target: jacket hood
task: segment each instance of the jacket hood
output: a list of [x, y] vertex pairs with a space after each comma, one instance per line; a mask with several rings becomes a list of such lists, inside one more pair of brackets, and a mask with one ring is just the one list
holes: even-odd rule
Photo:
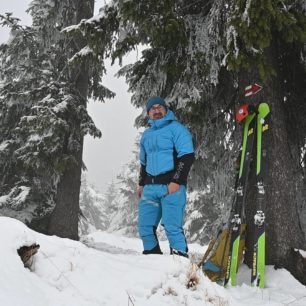
[[148, 123], [150, 124], [151, 128], [156, 129], [160, 128], [166, 125], [167, 125], [173, 121], [175, 121], [177, 120], [174, 114], [171, 110], [168, 110], [166, 114], [163, 118], [155, 120], [149, 119]]

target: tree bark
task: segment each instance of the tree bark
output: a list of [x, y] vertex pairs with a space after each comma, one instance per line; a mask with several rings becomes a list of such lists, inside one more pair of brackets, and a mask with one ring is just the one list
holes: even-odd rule
[[[66, 168], [60, 179], [58, 186], [56, 200], [56, 205], [50, 217], [48, 230], [48, 234], [78, 240], [78, 227], [80, 207], [79, 206], [79, 197], [81, 181], [82, 160], [83, 150], [83, 137], [81, 133], [80, 123], [75, 126], [76, 132], [73, 141], [77, 141], [78, 145], [74, 153], [74, 162], [69, 164]], [[89, 67], [85, 64], [83, 64], [79, 67], [73, 68], [71, 75], [71, 81], [75, 89], [79, 92], [79, 96], [82, 97], [84, 107], [86, 107], [88, 91], [88, 87]], [[79, 0], [71, 0], [71, 14], [75, 14], [75, 20], [72, 20], [71, 24], [77, 24], [83, 19], [87, 19], [92, 17], [94, 8], [94, 0], [89, 0], [85, 1]], [[70, 46], [72, 55], [73, 54], [85, 46], [85, 41], [80, 37], [73, 40]], [[72, 135], [67, 135], [68, 139]]]
[[[241, 101], [257, 104], [261, 102], [267, 102], [270, 107], [270, 123], [267, 138], [268, 146], [266, 164], [262, 166], [267, 168], [267, 175], [264, 179], [266, 202], [266, 264], [288, 269], [297, 279], [306, 284], [305, 270], [293, 250], [305, 248], [305, 234], [300, 223], [298, 206], [303, 192], [303, 182], [298, 145], [300, 145], [296, 123], [292, 121], [292, 116], [296, 116], [294, 107], [295, 99], [287, 96], [288, 76], [284, 74], [283, 65], [286, 65], [286, 60], [283, 56], [285, 48], [280, 48], [277, 41], [273, 44], [267, 54], [271, 62], [276, 69], [277, 76], [263, 83], [264, 88], [259, 94], [250, 98], [244, 98], [244, 88], [248, 85], [260, 82], [256, 69], [249, 73], [244, 73], [239, 76], [240, 95]], [[251, 169], [246, 200], [246, 221], [248, 225], [246, 245], [247, 249], [245, 260], [251, 267], [254, 226], [254, 215], [256, 211], [256, 168], [254, 164]], [[291, 68], [297, 64], [290, 63]], [[253, 165], [257, 159], [254, 155]]]

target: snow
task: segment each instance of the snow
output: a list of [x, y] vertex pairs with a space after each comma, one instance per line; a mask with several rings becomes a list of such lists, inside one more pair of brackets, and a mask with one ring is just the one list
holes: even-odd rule
[[68, 26], [63, 29], [62, 32], [66, 32], [67, 33], [78, 30], [79, 29], [79, 25], [70, 25], [72, 26]]
[[56, 105], [52, 108], [55, 113], [57, 113], [65, 111], [67, 108], [68, 102], [66, 101], [62, 101], [64, 102], [61, 102]]
[[29, 122], [33, 121], [37, 119], [37, 116], [32, 116], [28, 115], [30, 116], [23, 116], [21, 117], [21, 121], [26, 120], [28, 122]]
[[18, 187], [19, 191], [18, 195], [14, 197], [15, 203], [14, 205], [18, 206], [20, 204], [24, 202], [29, 193], [31, 189], [30, 187], [24, 186], [20, 186]]
[[25, 186], [20, 186], [12, 189], [10, 193], [8, 195], [4, 195], [0, 197], [0, 207], [7, 204], [7, 203], [13, 196], [14, 200], [14, 204], [12, 204], [12, 207], [18, 208], [17, 207], [24, 202], [30, 191], [30, 188]]
[[296, 249], [295, 250], [300, 252], [298, 253], [300, 253], [302, 257], [306, 259], [306, 251], [304, 250], [302, 250], [298, 249], [300, 250]]
[[6, 204], [9, 199], [9, 195], [3, 195], [5, 196], [0, 196], [0, 207], [1, 207]]
[[[299, 283], [284, 269], [275, 270], [271, 267], [267, 266], [267, 288], [263, 290], [249, 286], [250, 270], [244, 266], [239, 270], [239, 285], [235, 288], [226, 289], [205, 277], [201, 271], [193, 271], [189, 259], [169, 255], [167, 242], [162, 242], [161, 246], [165, 255], [151, 255], [145, 256], [141, 254], [142, 248], [140, 240], [135, 238], [128, 238], [99, 231], [82, 238], [83, 243], [51, 236], [46, 236], [33, 231], [17, 220], [5, 217], [0, 217], [0, 232], [5, 234], [0, 236], [1, 249], [0, 258], [1, 277], [0, 282], [0, 305], [13, 306], [56, 306], [133, 305], [137, 306], [220, 305], [233, 305], [238, 306], [267, 305], [271, 306], [284, 305], [299, 306], [306, 305], [306, 287]], [[20, 246], [37, 243], [41, 246], [36, 255], [31, 271], [25, 268], [16, 251]], [[194, 273], [199, 280], [198, 284], [195, 289], [187, 289], [186, 285], [189, 273]], [[190, 245], [191, 253], [203, 254], [203, 247], [196, 245]]]
[[89, 54], [93, 53], [93, 51], [90, 47], [86, 46], [85, 47], [81, 49], [78, 53], [79, 55], [84, 56], [88, 55]]
[[105, 17], [105, 13], [103, 9], [101, 10], [100, 10], [99, 14], [95, 15], [92, 17], [86, 20], [87, 25], [88, 24], [92, 23], [96, 24], [94, 23], [99, 23], [101, 20], [102, 19]]
[[29, 142], [38, 142], [42, 140], [42, 139], [41, 135], [37, 134], [33, 134], [29, 136], [28, 139]]
[[84, 47], [71, 58], [69, 60], [70, 63], [75, 62], [73, 61], [80, 57], [85, 57], [94, 53], [94, 51], [88, 46], [86, 46]]
[[249, 27], [250, 25], [250, 21], [249, 12], [252, 1], [253, 0], [247, 0], [245, 10], [242, 16], [242, 20], [245, 21], [247, 21]]
[[304, 142], [305, 142], [303, 146], [300, 149], [300, 162], [302, 167], [304, 168], [305, 166], [305, 162], [306, 158], [305, 160], [306, 150], [306, 139], [305, 137]]
[[[85, 19], [81, 21], [81, 23], [85, 22], [87, 24], [92, 24], [90, 23], [96, 24], [100, 22], [105, 16], [105, 14], [104, 10], [102, 10], [98, 13], [100, 14], [94, 15], [94, 16], [90, 18], [85, 20]], [[68, 32], [76, 31], [80, 29], [80, 24], [76, 24], [78, 25], [73, 25], [65, 27], [62, 31], [63, 32], [70, 33]]]
[[[239, 54], [239, 50], [237, 40], [238, 34], [234, 26], [229, 26], [227, 30], [226, 36], [227, 40], [227, 48], [229, 49], [231, 43], [233, 43], [234, 47], [234, 54], [235, 58], [237, 58]], [[223, 63], [224, 61], [226, 59], [223, 59]]]
[[[203, 16], [199, 16], [197, 17], [193, 15], [186, 17], [186, 25], [188, 30], [194, 32], [194, 34], [190, 36], [189, 43], [188, 52], [192, 60], [199, 52], [204, 55], [207, 63], [209, 63], [210, 68], [210, 72], [206, 79], [212, 84], [217, 85], [219, 80], [220, 63], [218, 63], [221, 59], [225, 57], [225, 51], [223, 47], [220, 47], [219, 38], [219, 30], [220, 30], [218, 26], [219, 22], [218, 17], [220, 14], [220, 3], [215, 2], [209, 14], [203, 20]], [[194, 101], [197, 101], [201, 95], [201, 90], [197, 90], [197, 85], [195, 88], [191, 88], [191, 96]]]
[[0, 143], [0, 151], [2, 151], [6, 149], [9, 144], [9, 141], [5, 140], [7, 141], [2, 141], [4, 142]]

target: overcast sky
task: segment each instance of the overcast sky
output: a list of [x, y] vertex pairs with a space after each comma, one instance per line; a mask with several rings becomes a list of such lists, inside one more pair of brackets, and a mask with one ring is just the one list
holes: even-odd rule
[[[127, 85], [123, 77], [119, 79], [113, 76], [119, 69], [118, 65], [112, 66], [108, 65], [108, 73], [103, 79], [103, 84], [116, 93], [116, 97], [104, 103], [96, 102], [90, 102], [87, 109], [98, 127], [102, 132], [102, 139], [94, 139], [88, 135], [85, 139], [84, 153], [83, 158], [88, 170], [86, 173], [87, 180], [92, 183], [101, 191], [105, 191], [108, 183], [115, 178], [122, 168], [131, 158], [131, 153], [134, 148], [135, 139], [137, 134], [137, 130], [134, 126], [134, 121], [137, 115], [140, 114], [141, 110], [136, 110], [130, 103], [130, 95], [127, 91]], [[25, 12], [31, 0], [1, 0], [0, 14], [7, 12], [12, 12], [14, 16], [20, 18], [23, 24], [31, 24], [31, 17]], [[9, 36], [8, 29], [0, 27], [0, 43], [7, 40]], [[126, 64], [132, 62], [136, 59], [136, 53], [129, 55], [127, 59], [122, 63]], [[104, 0], [97, 0], [95, 6], [96, 13], [104, 3]]]

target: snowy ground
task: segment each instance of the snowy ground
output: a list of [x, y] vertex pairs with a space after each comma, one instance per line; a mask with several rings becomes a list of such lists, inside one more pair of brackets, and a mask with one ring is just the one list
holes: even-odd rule
[[[198, 275], [200, 282], [194, 290], [187, 289], [186, 284], [191, 265], [189, 259], [168, 255], [168, 248], [166, 243], [161, 244], [165, 255], [153, 255], [145, 256], [141, 255], [141, 242], [137, 239], [126, 238], [102, 232], [97, 232], [87, 236], [84, 242], [91, 247], [87, 246], [83, 243], [55, 237], [45, 236], [30, 230], [23, 224], [13, 219], [0, 216], [0, 242], [1, 246], [0, 257], [0, 305], [11, 306], [92, 306], [96, 305], [119, 306], [170, 306], [187, 305], [191, 306], [210, 305], [249, 305], [279, 305], [306, 306], [306, 287], [301, 285], [285, 270], [275, 270], [271, 267], [267, 267], [267, 289], [253, 288], [249, 286], [250, 271], [246, 267], [242, 267], [239, 272], [239, 287], [226, 289], [211, 282], [198, 270]], [[22, 263], [16, 251], [21, 245], [34, 243], [40, 244], [40, 249], [37, 253], [32, 272], [24, 268]], [[205, 248], [198, 245], [190, 245], [191, 252], [203, 254]]]

